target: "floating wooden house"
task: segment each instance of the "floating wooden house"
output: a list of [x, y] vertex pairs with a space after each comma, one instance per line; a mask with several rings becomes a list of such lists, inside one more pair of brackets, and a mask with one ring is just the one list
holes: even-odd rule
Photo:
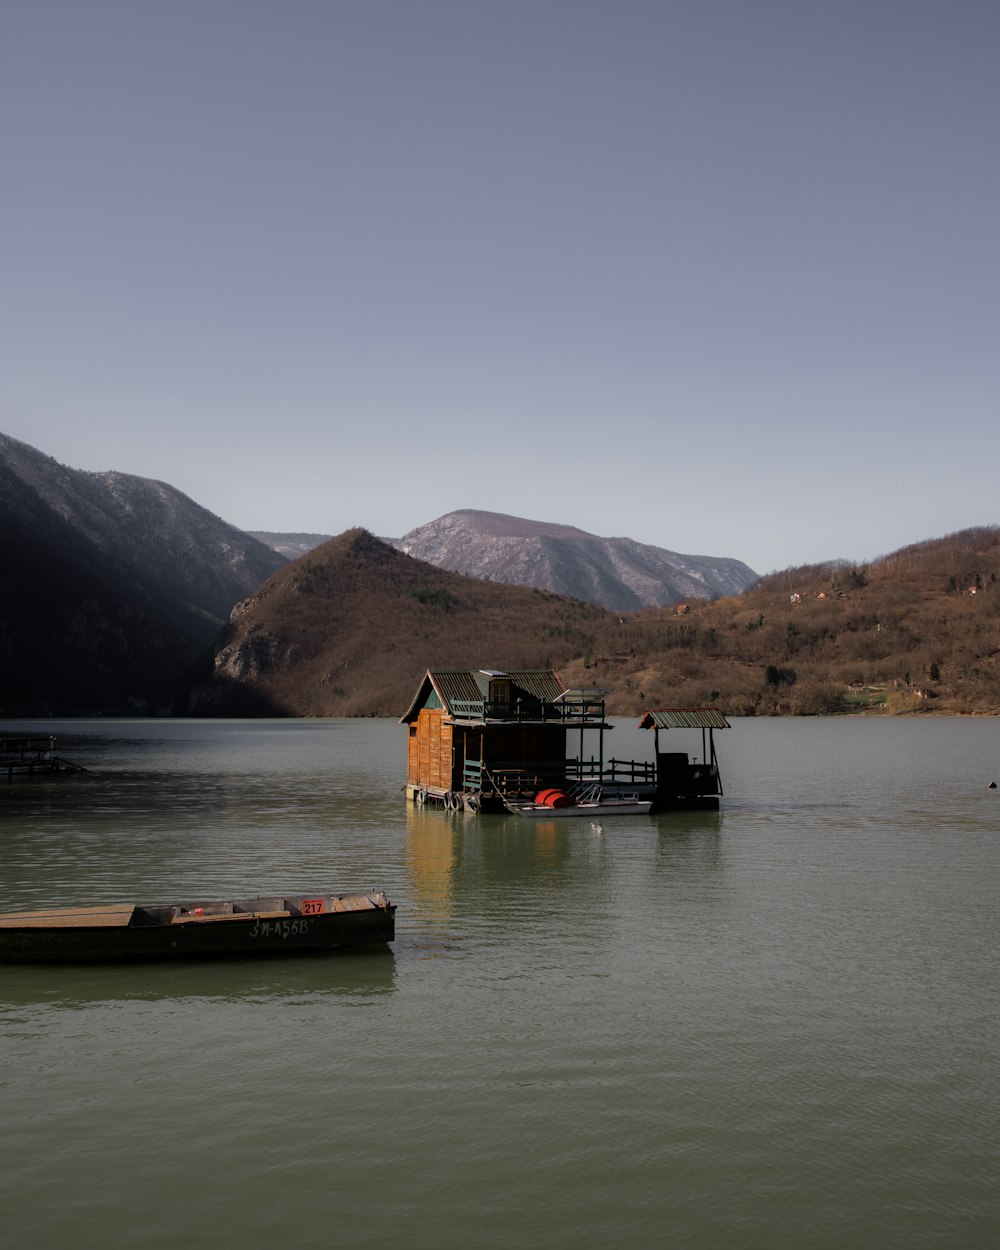
[[[690, 764], [684, 777], [678, 752], [664, 757], [670, 775], [661, 789], [655, 762], [605, 758], [605, 738], [614, 727], [605, 715], [605, 690], [567, 689], [552, 670], [483, 670], [428, 670], [400, 723], [408, 727], [407, 799], [457, 810], [505, 810], [505, 801], [531, 798], [544, 790], [555, 787], [579, 801], [632, 796], [651, 799], [659, 806], [718, 806], [721, 789], [713, 744], [704, 764]], [[728, 724], [714, 709], [691, 711], [692, 725], [710, 731]], [[694, 725], [698, 713], [707, 718]], [[674, 727], [664, 722], [655, 729]]]

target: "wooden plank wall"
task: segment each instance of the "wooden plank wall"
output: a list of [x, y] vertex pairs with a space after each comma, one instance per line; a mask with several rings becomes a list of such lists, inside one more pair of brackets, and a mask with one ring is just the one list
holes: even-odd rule
[[448, 789], [452, 789], [452, 726], [444, 722], [444, 713], [442, 709], [425, 709], [419, 713], [416, 736], [409, 739], [408, 765], [410, 782], [417, 785]]
[[419, 777], [419, 724], [415, 722], [407, 726], [408, 733], [407, 756], [407, 782], [413, 784], [417, 784]]

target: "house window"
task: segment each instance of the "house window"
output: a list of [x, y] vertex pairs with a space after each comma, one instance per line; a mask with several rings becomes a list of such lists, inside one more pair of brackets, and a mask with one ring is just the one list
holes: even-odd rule
[[494, 704], [498, 704], [509, 705], [512, 699], [512, 685], [510, 680], [491, 680], [490, 685], [490, 702]]

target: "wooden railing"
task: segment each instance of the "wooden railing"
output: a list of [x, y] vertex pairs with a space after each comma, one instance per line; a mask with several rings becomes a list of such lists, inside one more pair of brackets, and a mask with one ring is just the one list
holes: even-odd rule
[[513, 702], [495, 702], [487, 700], [470, 700], [454, 699], [449, 702], [452, 713], [456, 718], [481, 721], [489, 720], [518, 722], [522, 721], [562, 723], [572, 722], [576, 724], [582, 721], [598, 724], [604, 720], [605, 706], [603, 701], [551, 702], [519, 699]]
[[656, 764], [646, 761], [624, 760], [611, 759], [604, 761], [594, 758], [587, 760], [567, 760], [566, 776], [576, 779], [590, 779], [599, 780], [604, 783], [622, 784], [653, 785], [656, 779]]
[[0, 758], [3, 762], [12, 761], [39, 761], [51, 758], [56, 746], [56, 739], [52, 737], [0, 737]]
[[10, 779], [17, 775], [33, 775], [37, 773], [52, 773], [85, 771], [82, 767], [56, 756], [56, 737], [0, 737], [0, 775]]

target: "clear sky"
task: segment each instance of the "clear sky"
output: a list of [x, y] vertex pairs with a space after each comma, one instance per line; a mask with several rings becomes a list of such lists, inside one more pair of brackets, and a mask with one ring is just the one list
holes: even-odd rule
[[354, 524], [393, 537], [455, 508], [472, 507], [558, 522], [689, 553], [738, 557], [760, 572], [832, 558], [865, 559], [964, 527], [1000, 521], [993, 482], [1000, 457], [1000, 196], [1000, 2], [989, 0], [0, 0], [0, 429], [77, 469], [113, 469], [167, 481], [231, 523], [249, 529], [338, 533]]

